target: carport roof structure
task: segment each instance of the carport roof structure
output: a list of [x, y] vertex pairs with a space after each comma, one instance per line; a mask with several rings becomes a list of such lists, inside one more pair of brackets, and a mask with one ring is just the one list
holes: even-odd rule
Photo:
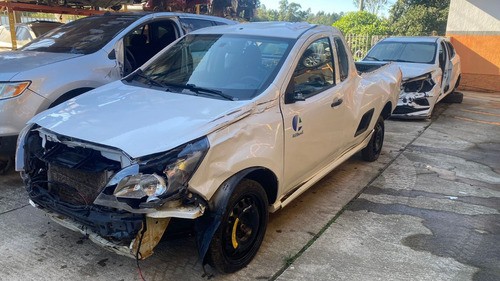
[[17, 49], [16, 35], [15, 28], [15, 22], [14, 11], [39, 12], [45, 13], [64, 14], [68, 14], [86, 16], [101, 14], [103, 14], [107, 11], [103, 11], [88, 9], [81, 9], [66, 7], [56, 6], [40, 5], [24, 3], [17, 2], [13, 2], [9, 0], [3, 0], [5, 1], [0, 1], [0, 5], [3, 9], [7, 9], [8, 13], [12, 47], [13, 50]]

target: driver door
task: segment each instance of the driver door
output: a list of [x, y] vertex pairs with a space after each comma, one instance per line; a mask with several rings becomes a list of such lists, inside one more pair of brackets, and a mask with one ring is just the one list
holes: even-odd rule
[[444, 41], [441, 41], [439, 47], [440, 48], [439, 53], [439, 62], [443, 73], [442, 76], [442, 87], [441, 96], [444, 96], [449, 91], [450, 87], [450, 81], [452, 70], [452, 65], [450, 62], [449, 52]]
[[333, 44], [328, 36], [315, 40], [302, 50], [291, 79], [286, 90], [284, 102], [281, 107], [284, 121], [284, 137], [285, 141], [284, 158], [284, 181], [285, 193], [298, 187], [338, 156], [347, 136], [347, 131], [342, 129], [346, 124], [350, 124], [347, 103], [344, 99], [344, 87], [339, 78], [338, 65], [335, 61]]

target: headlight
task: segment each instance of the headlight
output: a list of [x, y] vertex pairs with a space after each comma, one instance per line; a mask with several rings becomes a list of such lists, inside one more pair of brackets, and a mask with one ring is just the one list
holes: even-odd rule
[[6, 99], [10, 98], [15, 97], [22, 94], [30, 84], [30, 81], [23, 81], [21, 82], [16, 82], [0, 83], [0, 100], [2, 99]]
[[189, 180], [196, 170], [209, 148], [209, 144], [207, 138], [204, 138], [188, 143], [172, 150], [164, 154], [151, 157], [139, 163], [141, 173], [124, 177], [117, 185], [113, 193], [117, 198], [138, 199], [146, 198], [146, 202], [156, 202], [162, 199], [171, 197], [176, 194], [185, 189]]
[[128, 176], [120, 181], [115, 190], [114, 194], [116, 197], [127, 198], [140, 198], [147, 197], [147, 202], [158, 199], [158, 197], [165, 193], [166, 187], [165, 180], [161, 177], [155, 174], [138, 174], [140, 175]]

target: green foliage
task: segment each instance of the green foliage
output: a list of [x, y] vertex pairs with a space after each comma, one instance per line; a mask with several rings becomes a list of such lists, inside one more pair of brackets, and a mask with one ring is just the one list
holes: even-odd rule
[[378, 18], [376, 15], [365, 11], [358, 12], [351, 12], [347, 13], [332, 25], [338, 28], [345, 34], [355, 34], [372, 35], [376, 35], [387, 34], [389, 31], [389, 27], [386, 21]]
[[305, 18], [310, 11], [310, 10], [306, 11], [302, 11], [301, 9], [301, 5], [293, 2], [289, 4], [287, 0], [280, 0], [279, 5], [280, 3], [278, 18], [279, 21], [283, 21], [296, 22], [300, 21]]
[[255, 16], [252, 21], [284, 21], [297, 22], [306, 21], [310, 23], [317, 24], [330, 25], [340, 18], [341, 14], [320, 12], [313, 14], [310, 9], [305, 10], [305, 11], [301, 9], [301, 5], [293, 2], [290, 3], [286, 0], [280, 0], [280, 6], [278, 10], [271, 9], [267, 9], [263, 5], [258, 8]]
[[450, 1], [451, 0], [398, 0], [393, 6], [390, 11], [389, 23], [393, 34], [398, 35], [414, 36], [421, 35], [432, 35], [435, 31], [439, 35], [444, 35], [446, 31], [446, 26]]

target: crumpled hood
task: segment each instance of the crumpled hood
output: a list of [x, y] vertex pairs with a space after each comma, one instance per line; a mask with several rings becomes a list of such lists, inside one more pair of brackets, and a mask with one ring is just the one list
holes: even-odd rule
[[[9, 51], [0, 53], [0, 81], [8, 81], [14, 77], [18, 73], [23, 71], [27, 71], [38, 67], [48, 65], [57, 62], [76, 57], [83, 55], [79, 54], [57, 53], [27, 51]], [[53, 69], [54, 72], [58, 69]]]
[[428, 73], [438, 68], [433, 64], [426, 64], [410, 63], [406, 63], [396, 62], [396, 65], [399, 66], [402, 72], [403, 76], [403, 81], [412, 78]]
[[205, 135], [220, 127], [240, 119], [247, 115], [251, 111], [245, 105], [251, 105], [251, 101], [232, 101], [187, 95], [125, 85], [120, 80], [106, 85], [39, 114], [30, 121], [59, 134], [95, 143], [109, 146], [121, 149], [133, 158], [166, 151], [187, 142]]

